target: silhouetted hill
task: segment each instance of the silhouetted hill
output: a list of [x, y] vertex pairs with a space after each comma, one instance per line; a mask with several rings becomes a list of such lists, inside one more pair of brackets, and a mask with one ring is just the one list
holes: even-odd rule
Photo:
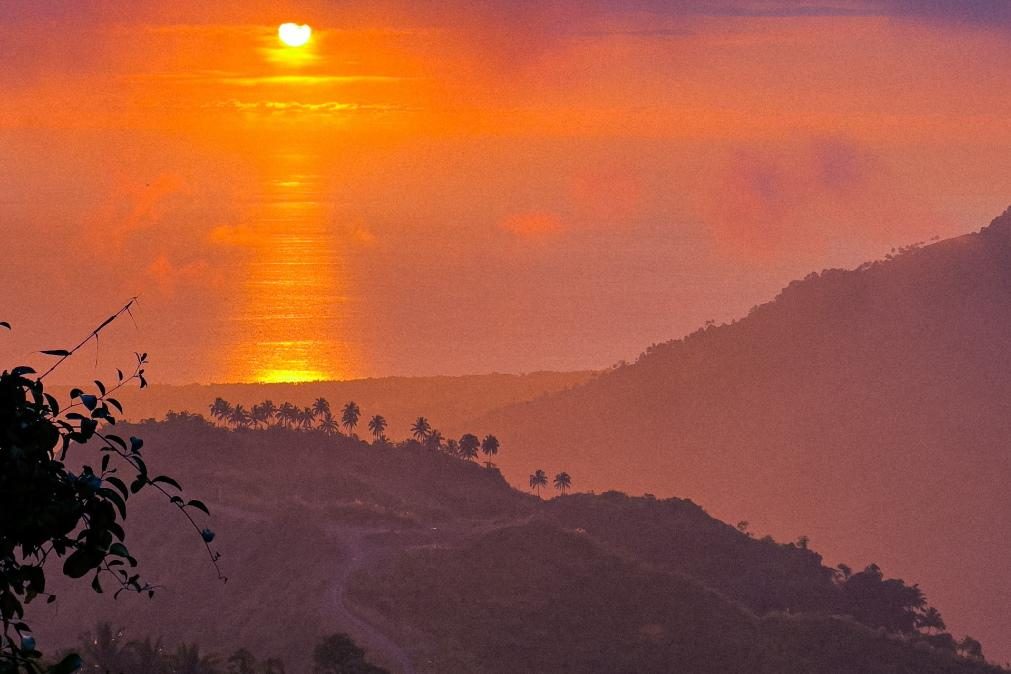
[[1006, 572], [1007, 541], [1011, 538], [1011, 499], [1008, 443], [1011, 438], [1011, 377], [1006, 366], [1011, 349], [1011, 209], [980, 232], [908, 250], [853, 270], [829, 270], [790, 284], [776, 299], [730, 325], [708, 327], [684, 338], [652, 347], [633, 364], [616, 368], [572, 390], [512, 406], [480, 419], [481, 426], [495, 428], [507, 449], [499, 463], [509, 480], [523, 485], [532, 469], [567, 470], [581, 489], [611, 489], [691, 496], [723, 520], [750, 519], [753, 529], [789, 539], [804, 533], [831, 559], [877, 560], [892, 571], [918, 580], [958, 630], [972, 633], [1003, 659], [1011, 658], [1011, 577]]
[[778, 674], [995, 672], [999, 670], [926, 647], [919, 648], [842, 618], [781, 616], [757, 617], [691, 579], [605, 552], [588, 536], [539, 523], [495, 530], [458, 549], [427, 548], [413, 551], [393, 563], [354, 578], [351, 597], [363, 604], [378, 606], [378, 613], [419, 647], [419, 672], [656, 672]]
[[[366, 649], [369, 659], [393, 671], [721, 671], [958, 672], [994, 671], [946, 651], [912, 643], [913, 635], [887, 637], [831, 614], [856, 614], [841, 577], [824, 567], [815, 551], [753, 538], [712, 518], [691, 501], [626, 497], [619, 493], [567, 495], [547, 502], [509, 487], [498, 471], [411, 443], [370, 445], [351, 438], [282, 429], [229, 431], [186, 416], [167, 422], [116, 427], [122, 435], [142, 436], [151, 469], [170, 468], [188, 492], [208, 502], [228, 584], [218, 582], [193, 531], [166, 503], [139, 497], [130, 501], [128, 548], [140, 560], [145, 579], [164, 585], [153, 598], [102, 595], [54, 581], [58, 603], [30, 607], [42, 648], [73, 645], [80, 633], [102, 619], [126, 627], [127, 639], [162, 636], [167, 643], [198, 643], [204, 651], [227, 653], [245, 645], [262, 657], [281, 657], [292, 671], [307, 671], [313, 645], [326, 633], [347, 632]], [[883, 585], [872, 584], [859, 600], [894, 615]], [[767, 612], [779, 609], [821, 617], [806, 623]], [[868, 668], [844, 668], [849, 660], [868, 663]], [[748, 662], [765, 669], [738, 669]]]

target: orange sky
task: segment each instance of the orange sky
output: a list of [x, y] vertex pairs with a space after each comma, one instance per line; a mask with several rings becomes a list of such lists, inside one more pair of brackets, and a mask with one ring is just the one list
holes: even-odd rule
[[[163, 382], [258, 380], [601, 367], [713, 320], [737, 317], [796, 276], [880, 256], [893, 246], [976, 228], [1011, 204], [1011, 14], [1001, 2], [970, 0], [952, 11], [901, 0], [832, 3], [608, 1], [424, 3], [390, 2], [14, 2], [0, 20], [0, 313], [17, 328], [6, 343], [12, 358], [34, 360], [33, 349], [65, 347], [132, 295], [141, 295], [136, 327], [124, 323], [67, 376], [106, 375], [134, 349], [151, 352], [151, 379]], [[276, 25], [289, 19], [314, 25], [313, 41], [297, 51], [279, 44]]]

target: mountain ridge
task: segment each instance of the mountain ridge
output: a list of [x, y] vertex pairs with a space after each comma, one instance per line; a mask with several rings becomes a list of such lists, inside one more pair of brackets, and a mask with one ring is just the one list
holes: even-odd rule
[[[852, 270], [826, 270], [787, 285], [772, 301], [755, 307], [746, 317], [650, 348], [632, 364], [621, 365], [573, 389], [501, 409], [481, 418], [479, 424], [498, 429], [506, 452], [500, 463], [509, 480], [520, 485], [534, 468], [565, 469], [584, 488], [685, 495], [704, 503], [722, 520], [744, 519], [782, 539], [806, 533], [832, 558], [884, 559], [889, 567], [920, 580], [958, 624], [983, 637], [1004, 657], [1011, 657], [1005, 606], [1011, 599], [1011, 580], [1002, 576], [996, 554], [1011, 533], [1011, 501], [1003, 487], [1010, 475], [1005, 440], [1011, 436], [1011, 380], [1000, 366], [1011, 352], [1011, 207], [980, 231], [926, 245], [915, 245]], [[925, 541], [932, 542], [931, 555], [918, 554]]]

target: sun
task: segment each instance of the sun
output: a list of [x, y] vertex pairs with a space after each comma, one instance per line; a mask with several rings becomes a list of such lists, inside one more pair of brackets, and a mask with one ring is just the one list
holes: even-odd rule
[[278, 31], [279, 39], [286, 45], [292, 47], [300, 47], [306, 44], [309, 40], [313, 31], [310, 26], [305, 24], [288, 23], [280, 24]]

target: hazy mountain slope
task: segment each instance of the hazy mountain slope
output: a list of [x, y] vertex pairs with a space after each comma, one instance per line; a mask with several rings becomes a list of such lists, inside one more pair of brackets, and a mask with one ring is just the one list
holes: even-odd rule
[[958, 630], [969, 630], [1003, 658], [1011, 657], [1011, 580], [1005, 566], [1011, 531], [1009, 446], [1011, 421], [1011, 209], [981, 232], [945, 241], [851, 271], [830, 270], [791, 284], [775, 299], [734, 324], [710, 328], [652, 349], [634, 364], [611, 371], [575, 389], [510, 407], [481, 419], [481, 425], [498, 429], [506, 449], [500, 462], [508, 478], [522, 485], [533, 468], [569, 471], [579, 488], [611, 488], [690, 496], [725, 521], [751, 520], [753, 529], [786, 538], [806, 533], [830, 559], [876, 560], [900, 575], [917, 579]]
[[[153, 599], [93, 594], [90, 589], [54, 582], [58, 603], [32, 606], [29, 614], [44, 649], [72, 645], [78, 634], [103, 619], [125, 627], [128, 639], [161, 635], [169, 645], [185, 640], [225, 655], [244, 645], [261, 657], [282, 656], [291, 671], [306, 671], [313, 644], [326, 632], [347, 631], [368, 650], [370, 659], [397, 672], [406, 657], [423, 670], [435, 633], [417, 633], [418, 606], [461, 606], [454, 616], [432, 610], [433, 623], [462, 634], [485, 627], [469, 623], [475, 612], [484, 614], [489, 630], [503, 628], [501, 621], [521, 621], [532, 643], [509, 656], [516, 658], [537, 644], [545, 661], [556, 662], [582, 643], [582, 632], [557, 632], [560, 643], [548, 654], [543, 644], [553, 630], [582, 625], [590, 635], [620, 624], [622, 639], [611, 647], [613, 662], [721, 661], [721, 653], [752, 656], [753, 614], [777, 608], [826, 614], [838, 612], [839, 588], [814, 551], [748, 537], [688, 501], [574, 494], [546, 502], [510, 488], [497, 471], [416, 446], [372, 446], [353, 440], [281, 429], [230, 431], [181, 418], [171, 422], [117, 427], [121, 434], [143, 436], [148, 465], [178, 477], [191, 495], [209, 503], [228, 584], [217, 582], [199, 541], [178, 514], [157, 499], [138, 497], [130, 501], [128, 545], [148, 580], [165, 585]], [[418, 554], [448, 559], [429, 580], [405, 583], [391, 596], [348, 594], [348, 581], [368, 571], [415, 564]], [[454, 662], [476, 662], [510, 643], [465, 640], [449, 647]], [[528, 596], [512, 588], [536, 580], [554, 588], [536, 601], [554, 606], [542, 621], [529, 612]], [[848, 643], [851, 628], [826, 627], [818, 638]], [[613, 616], [586, 611], [614, 594]], [[967, 662], [934, 653], [958, 672], [974, 671]], [[793, 654], [806, 640], [785, 627]], [[683, 636], [708, 624], [705, 643]], [[392, 616], [390, 606], [413, 607], [411, 615]], [[688, 630], [668, 644], [672, 625]], [[592, 595], [597, 586], [610, 588], [606, 597]], [[453, 588], [428, 587], [456, 579]], [[882, 662], [907, 662], [886, 653]]]
[[585, 534], [563, 531], [542, 522], [492, 531], [468, 545], [452, 549], [430, 548], [415, 551], [377, 569], [360, 572], [353, 580], [351, 595], [357, 601], [382, 607], [379, 612], [419, 647], [418, 672], [498, 672], [682, 672], [694, 674], [839, 674], [997, 672], [989, 667], [930, 649], [919, 649], [846, 620], [825, 617], [813, 618], [778, 616], [758, 618], [692, 580], [607, 553]]

